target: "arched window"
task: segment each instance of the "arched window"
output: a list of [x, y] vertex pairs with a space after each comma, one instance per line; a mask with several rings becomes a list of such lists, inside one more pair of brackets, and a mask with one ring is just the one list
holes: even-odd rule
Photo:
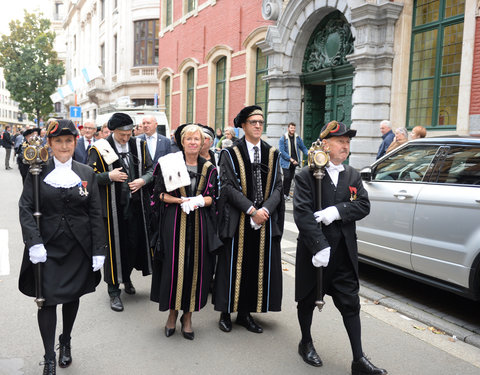
[[215, 128], [223, 128], [225, 117], [225, 106], [226, 84], [226, 57], [222, 57], [216, 64], [216, 72], [215, 95]]
[[193, 123], [194, 107], [194, 75], [195, 73], [193, 68], [192, 68], [187, 71], [186, 76], [186, 84], [187, 82], [186, 89], [186, 123]]

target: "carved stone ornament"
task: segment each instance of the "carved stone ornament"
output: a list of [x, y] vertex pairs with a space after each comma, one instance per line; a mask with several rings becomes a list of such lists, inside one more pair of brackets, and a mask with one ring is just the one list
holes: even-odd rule
[[270, 20], [274, 21], [278, 19], [279, 17], [282, 5], [282, 2], [277, 0], [263, 0], [262, 5], [262, 15], [265, 20]]
[[335, 12], [335, 18], [328, 16], [326, 17], [330, 19], [321, 22], [313, 34], [306, 49], [303, 66], [303, 72], [306, 73], [314, 72], [324, 68], [339, 66], [348, 63], [346, 56], [353, 53], [354, 45], [353, 46], [354, 39], [351, 32], [349, 24], [338, 16], [339, 13]]

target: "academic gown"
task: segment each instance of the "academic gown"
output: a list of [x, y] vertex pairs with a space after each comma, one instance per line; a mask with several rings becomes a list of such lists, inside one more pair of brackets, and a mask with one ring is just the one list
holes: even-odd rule
[[[299, 231], [297, 245], [295, 275], [295, 300], [298, 301], [306, 297], [316, 285], [316, 269], [312, 263], [312, 258], [317, 252], [331, 246], [330, 262], [323, 273], [325, 282], [330, 282], [329, 275], [335, 266], [337, 255], [349, 260], [354, 272], [348, 273], [356, 279], [352, 282], [358, 282], [358, 254], [356, 230], [356, 221], [361, 219], [368, 215], [370, 208], [367, 191], [363, 188], [360, 173], [350, 166], [345, 165], [345, 170], [339, 173], [338, 182], [336, 188], [327, 171], [322, 181], [322, 210], [332, 205], [338, 209], [341, 219], [333, 222], [327, 226], [316, 222], [314, 214], [317, 210], [315, 188], [315, 179], [309, 167], [305, 167], [295, 176], [294, 207], [294, 219]], [[343, 257], [346, 251], [348, 257]]]
[[[152, 161], [145, 142], [132, 136], [128, 142], [131, 162], [127, 168], [120, 158], [109, 165], [102, 156], [100, 151], [94, 143], [89, 152], [89, 164], [97, 174], [97, 178], [100, 192], [102, 212], [105, 223], [107, 242], [107, 254], [105, 265], [104, 282], [113, 285], [124, 282], [123, 275], [130, 273], [133, 268], [140, 270], [144, 276], [151, 274], [151, 250], [147, 226], [149, 213], [150, 203], [149, 185], [152, 179], [153, 169]], [[128, 182], [111, 182], [108, 176], [110, 171], [120, 167], [129, 175]], [[146, 184], [129, 199], [130, 191], [127, 183], [141, 177], [146, 180]], [[118, 156], [112, 134], [106, 140]]]
[[213, 164], [199, 156], [197, 170], [197, 178], [194, 192], [190, 186], [180, 188], [168, 193], [175, 197], [188, 197], [200, 195], [212, 198], [213, 204], [207, 207], [200, 207], [187, 215], [178, 204], [166, 204], [159, 199], [161, 193], [167, 193], [164, 182], [160, 164], [157, 164], [154, 200], [159, 229], [159, 237], [154, 255], [151, 296], [151, 300], [159, 303], [159, 310], [164, 311], [171, 309], [189, 312], [198, 311], [205, 306], [213, 274], [214, 262], [213, 252], [222, 245], [216, 234], [215, 189], [217, 171]]
[[[81, 185], [70, 188], [56, 188], [46, 184], [43, 180], [54, 168], [54, 159], [50, 160], [39, 175], [40, 197], [40, 232], [37, 228], [36, 220], [33, 215], [35, 211], [33, 192], [32, 175], [28, 173], [19, 203], [20, 222], [25, 246], [19, 280], [19, 288], [21, 292], [29, 296], [35, 297], [34, 266], [29, 259], [29, 248], [34, 245], [43, 243], [47, 252], [47, 261], [42, 263], [43, 271], [42, 287], [46, 306], [67, 303], [75, 300], [84, 294], [93, 292], [100, 281], [101, 277], [100, 271], [92, 272], [92, 256], [106, 255], [105, 232], [101, 211], [100, 197], [95, 175], [92, 168], [72, 160], [72, 169], [82, 180]], [[88, 195], [80, 194], [80, 190], [87, 191]]]
[[219, 217], [218, 221], [220, 238], [224, 244], [224, 250], [219, 254], [215, 278], [214, 299], [215, 310], [225, 312], [264, 312], [281, 310], [282, 290], [282, 276], [280, 242], [283, 233], [284, 211], [283, 189], [279, 161], [279, 151], [261, 140], [261, 167], [263, 199], [261, 206], [267, 208], [270, 216], [260, 230], [252, 230], [250, 223], [250, 216], [244, 214], [254, 203], [254, 180], [252, 167], [244, 137], [229, 148], [222, 150], [219, 161], [220, 179], [220, 188], [218, 206]]

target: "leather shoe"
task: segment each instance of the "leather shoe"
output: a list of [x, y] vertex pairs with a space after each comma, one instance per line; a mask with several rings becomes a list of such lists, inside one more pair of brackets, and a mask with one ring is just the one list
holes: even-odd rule
[[222, 312], [220, 318], [219, 323], [219, 329], [225, 332], [230, 332], [232, 329], [232, 324], [230, 315], [231, 314]]
[[125, 282], [124, 285], [124, 289], [127, 294], [134, 295], [136, 292], [136, 290], [131, 281], [129, 282]]
[[168, 328], [166, 325], [165, 327], [165, 336], [168, 337], [172, 336], [175, 332], [176, 328], [175, 327], [173, 328]]
[[41, 364], [39, 365], [44, 365], [43, 373], [41, 374], [46, 375], [56, 375], [56, 365], [55, 356], [53, 359], [49, 359], [47, 360], [44, 356], [44, 361], [39, 363]]
[[59, 336], [59, 357], [58, 361], [59, 367], [64, 368], [66, 368], [70, 366], [72, 362], [71, 349], [70, 340], [63, 342], [63, 334]]
[[304, 361], [308, 364], [317, 367], [319, 367], [323, 365], [323, 363], [316, 351], [312, 341], [305, 343], [300, 342], [298, 346], [298, 352]]
[[184, 327], [183, 320], [184, 316], [183, 315], [180, 317], [181, 327], [181, 331], [184, 338], [190, 340], [194, 340], [194, 331], [188, 332], [184, 331]]
[[387, 373], [388, 372], [384, 369], [378, 368], [374, 365], [364, 356], [357, 361], [352, 361], [352, 365], [351, 367], [352, 371], [352, 375], [386, 375]]
[[113, 311], [120, 312], [124, 310], [124, 308], [121, 298], [120, 300], [120, 296], [110, 297], [111, 307], [111, 308]]
[[238, 324], [244, 326], [248, 331], [256, 333], [261, 333], [263, 332], [263, 328], [259, 325], [258, 325], [250, 314], [245, 314], [247, 315], [238, 315], [236, 320], [236, 324]]

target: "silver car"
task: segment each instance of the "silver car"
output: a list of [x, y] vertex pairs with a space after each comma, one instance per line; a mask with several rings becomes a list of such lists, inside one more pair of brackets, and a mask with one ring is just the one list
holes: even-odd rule
[[416, 280], [456, 293], [475, 300], [480, 300], [480, 139], [451, 137], [447, 138], [431, 138], [412, 141], [386, 155], [361, 172], [364, 185], [368, 192], [371, 204], [371, 214], [357, 223], [359, 254], [360, 261], [386, 269]]

